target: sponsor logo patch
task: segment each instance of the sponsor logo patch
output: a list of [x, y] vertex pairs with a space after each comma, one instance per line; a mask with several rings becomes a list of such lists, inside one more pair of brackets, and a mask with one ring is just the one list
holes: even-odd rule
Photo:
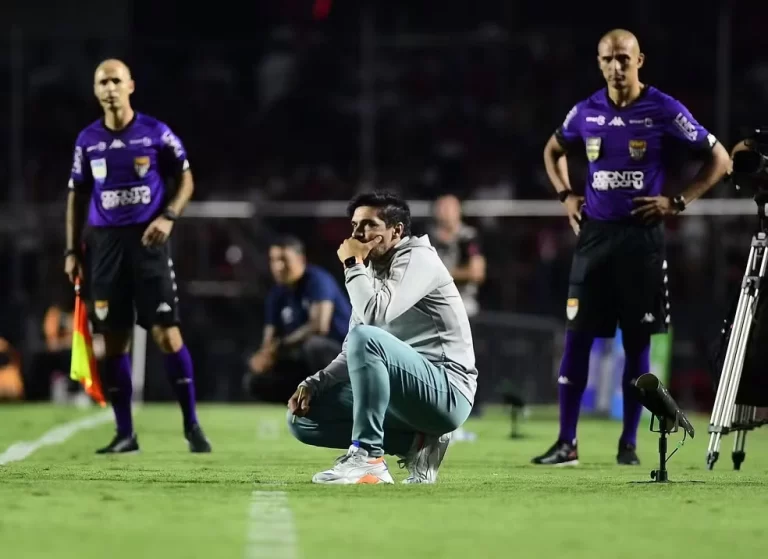
[[95, 180], [104, 180], [107, 175], [107, 168], [106, 159], [101, 158], [99, 159], [92, 159], [90, 162], [92, 175]]
[[585, 146], [587, 159], [591, 162], [595, 161], [599, 158], [601, 149], [602, 139], [598, 138], [592, 137], [585, 140]]

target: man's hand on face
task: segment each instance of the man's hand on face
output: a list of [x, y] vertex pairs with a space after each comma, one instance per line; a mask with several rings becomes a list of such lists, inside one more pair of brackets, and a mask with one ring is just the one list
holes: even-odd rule
[[363, 263], [368, 256], [371, 250], [383, 241], [383, 237], [379, 235], [370, 241], [366, 242], [361, 241], [355, 238], [349, 238], [344, 240], [337, 251], [337, 255], [341, 263], [343, 263], [348, 259], [354, 257], [358, 263]]

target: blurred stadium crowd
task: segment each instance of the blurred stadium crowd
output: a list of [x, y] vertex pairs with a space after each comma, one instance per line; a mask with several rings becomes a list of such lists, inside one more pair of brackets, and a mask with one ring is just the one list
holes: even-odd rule
[[[295, 16], [310, 3], [290, 2], [253, 25], [253, 35], [201, 38], [208, 12], [195, 12], [183, 32], [142, 21], [132, 37], [45, 39], [30, 37], [0, 45], [0, 106], [21, 109], [19, 135], [0, 135], [0, 181], [15, 187], [0, 191], [7, 222], [19, 208], [10, 204], [21, 198], [27, 215], [49, 216], [1, 228], [0, 267], [16, 272], [0, 275], [0, 334], [16, 348], [30, 374], [41, 375], [66, 363], [38, 365], [35, 357], [60, 351], [50, 340], [58, 336], [66, 347], [66, 318], [73, 299], [61, 269], [65, 189], [76, 132], [100, 115], [92, 96], [92, 71], [99, 59], [117, 55], [130, 63], [137, 85], [134, 106], [169, 123], [186, 144], [197, 182], [196, 200], [298, 201], [343, 200], [372, 185], [400, 191], [410, 199], [430, 200], [449, 192], [463, 199], [552, 199], [540, 155], [547, 138], [575, 102], [602, 86], [594, 57], [596, 39], [616, 21], [599, 11], [587, 17], [549, 13], [551, 7], [492, 2], [470, 13], [428, 1], [397, 16], [377, 10], [371, 21], [372, 36], [359, 9], [334, 9], [328, 17]], [[262, 319], [261, 301], [270, 283], [266, 250], [274, 233], [292, 233], [305, 241], [309, 260], [340, 276], [334, 250], [349, 230], [346, 217], [330, 218], [189, 219], [181, 222], [173, 234], [187, 334], [197, 351], [201, 398], [235, 399], [234, 377], [242, 373], [246, 354], [258, 346]], [[671, 21], [690, 21], [688, 6], [664, 4], [664, 25], [653, 23], [660, 1], [630, 8], [648, 64], [641, 77], [679, 98], [730, 147], [740, 136], [739, 126], [766, 122], [768, 102], [768, 42], [755, 14], [734, 13], [729, 61], [730, 95], [727, 108], [718, 107], [718, 13], [697, 13], [696, 40], [683, 40]], [[699, 371], [706, 365], [700, 357], [716, 330], [733, 293], [727, 285], [741, 276], [750, 237], [743, 218], [687, 217], [669, 224], [677, 369]], [[476, 227], [489, 266], [478, 297], [482, 311], [536, 315], [557, 325], [561, 320], [573, 239], [565, 218], [511, 218], [490, 215], [466, 221]], [[733, 187], [716, 187], [715, 197], [734, 197]], [[173, 12], [172, 7], [154, 7], [158, 21]], [[552, 367], [551, 361], [527, 361], [527, 368]], [[572, 182], [581, 184], [581, 166], [572, 165]], [[52, 309], [63, 311], [58, 328], [53, 328]], [[23, 55], [19, 68], [12, 68], [19, 47]], [[14, 91], [21, 92], [22, 106], [13, 105]], [[509, 336], [529, 336], [510, 325]], [[373, 127], [366, 128], [367, 111], [373, 111]], [[162, 381], [150, 393], [163, 397]], [[416, 229], [425, 232], [430, 222], [423, 219]], [[717, 122], [728, 122], [728, 130], [717, 130]]]

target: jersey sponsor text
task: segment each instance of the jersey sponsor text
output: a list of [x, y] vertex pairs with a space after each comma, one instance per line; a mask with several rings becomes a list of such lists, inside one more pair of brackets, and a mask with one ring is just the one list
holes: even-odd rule
[[592, 188], [596, 190], [603, 191], [618, 189], [633, 188], [639, 190], [643, 189], [645, 183], [643, 171], [610, 171], [602, 170], [593, 172]]
[[110, 210], [118, 207], [141, 204], [148, 205], [151, 201], [151, 189], [147, 186], [137, 186], [129, 189], [109, 190], [102, 191], [100, 194], [102, 207], [106, 210]]

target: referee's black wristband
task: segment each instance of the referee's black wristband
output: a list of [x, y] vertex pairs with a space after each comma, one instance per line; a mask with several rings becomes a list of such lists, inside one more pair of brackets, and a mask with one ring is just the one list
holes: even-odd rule
[[569, 196], [573, 194], [573, 190], [567, 189], [562, 191], [558, 192], [558, 197], [561, 203], [564, 203]]
[[162, 216], [167, 219], [171, 221], [176, 221], [179, 217], [177, 213], [175, 212], [170, 208], [166, 208], [163, 212]]
[[682, 195], [672, 197], [671, 203], [674, 208], [680, 213], [686, 210], [687, 203], [685, 199]]
[[66, 258], [70, 256], [74, 256], [79, 257], [79, 251], [78, 251], [74, 249], [66, 249], [64, 252], [64, 258]]

